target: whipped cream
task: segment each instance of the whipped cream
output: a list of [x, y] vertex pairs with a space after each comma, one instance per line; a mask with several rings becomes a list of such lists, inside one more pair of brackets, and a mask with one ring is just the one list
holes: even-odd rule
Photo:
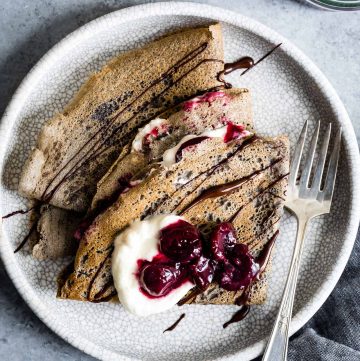
[[157, 128], [159, 129], [166, 124], [166, 120], [161, 118], [156, 118], [152, 120], [142, 128], [140, 128], [132, 143], [132, 146], [131, 151], [142, 151], [143, 149], [144, 140], [146, 136], [151, 135], [152, 131]]
[[[217, 138], [222, 138], [224, 139], [227, 132], [228, 125], [226, 125], [215, 129], [207, 130], [202, 133], [198, 135], [190, 134], [192, 135], [187, 135], [181, 139], [181, 141], [174, 147], [169, 149], [164, 152], [163, 157], [162, 165], [169, 169], [172, 165], [176, 163], [176, 155], [181, 146], [186, 142], [192, 139], [200, 137]], [[245, 129], [237, 139], [250, 135], [250, 132]]]
[[191, 281], [187, 281], [171, 291], [168, 295], [157, 298], [150, 298], [141, 291], [139, 281], [137, 275], [138, 269], [138, 265], [137, 261], [141, 259], [151, 261], [159, 252], [159, 234], [161, 229], [183, 218], [175, 215], [156, 215], [146, 220], [133, 222], [129, 227], [115, 238], [115, 247], [112, 256], [112, 273], [115, 287], [117, 291], [120, 302], [129, 312], [141, 316], [146, 316], [164, 311], [169, 309], [178, 303], [194, 285]]
[[229, 99], [228, 95], [224, 92], [220, 91], [214, 91], [212, 92], [208, 92], [202, 95], [193, 98], [183, 103], [183, 107], [184, 111], [189, 112], [196, 108], [199, 104], [207, 102], [209, 105], [214, 101], [219, 98], [222, 98], [223, 102], [223, 106], [227, 104]]

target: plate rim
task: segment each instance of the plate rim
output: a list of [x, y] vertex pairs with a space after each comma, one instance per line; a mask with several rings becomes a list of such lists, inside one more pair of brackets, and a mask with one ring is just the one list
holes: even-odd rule
[[[360, 157], [356, 137], [352, 124], [343, 104], [329, 81], [311, 60], [286, 38], [270, 28], [253, 19], [236, 12], [211, 5], [188, 2], [161, 2], [132, 6], [117, 10], [97, 18], [80, 27], [66, 36], [49, 50], [43, 56], [28, 73], [17, 88], [4, 112], [0, 125], [0, 137], [4, 140], [0, 146], [0, 177], [2, 177], [5, 158], [5, 150], [16, 119], [20, 111], [23, 94], [27, 94], [42, 75], [42, 69], [52, 64], [64, 48], [71, 48], [72, 43], [93, 35], [97, 28], [101, 28], [110, 19], [117, 18], [118, 24], [125, 24], [130, 21], [139, 20], [152, 16], [194, 16], [227, 23], [247, 30], [274, 44], [283, 42], [282, 50], [286, 52], [323, 90], [328, 97], [331, 105], [335, 111], [344, 131], [344, 137], [350, 156], [350, 176], [353, 185], [349, 221], [347, 235], [344, 239], [341, 255], [334, 264], [332, 271], [321, 285], [318, 297], [311, 299], [305, 308], [301, 309], [293, 318], [290, 329], [291, 335], [301, 328], [317, 311], [328, 297], [336, 285], [348, 261], [355, 241], [360, 219], [360, 181]], [[55, 320], [32, 289], [25, 276], [17, 267], [13, 253], [9, 243], [1, 230], [0, 255], [10, 278], [22, 297], [36, 315], [54, 332], [75, 347], [89, 354], [102, 360], [120, 360], [133, 361], [138, 360], [117, 353], [98, 345], [80, 336], [67, 333], [66, 328], [62, 327], [57, 328]], [[251, 359], [261, 355], [266, 341], [263, 339], [245, 348], [214, 360], [229, 360], [240, 356], [244, 359]]]

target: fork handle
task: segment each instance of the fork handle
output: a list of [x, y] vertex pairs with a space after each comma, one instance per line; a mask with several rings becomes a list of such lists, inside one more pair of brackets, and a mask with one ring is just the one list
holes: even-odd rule
[[300, 218], [298, 220], [297, 235], [292, 258], [279, 310], [267, 345], [263, 356], [262, 361], [286, 361], [287, 359], [288, 339], [289, 327], [291, 319], [295, 293], [302, 251], [308, 219]]

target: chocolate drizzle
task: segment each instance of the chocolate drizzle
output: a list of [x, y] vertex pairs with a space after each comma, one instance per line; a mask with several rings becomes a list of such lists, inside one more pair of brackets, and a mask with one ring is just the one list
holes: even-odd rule
[[207, 189], [203, 192], [181, 211], [180, 216], [186, 212], [198, 204], [207, 199], [211, 198], [215, 198], [230, 194], [235, 191], [249, 181], [264, 171], [272, 167], [283, 159], [281, 158], [272, 163], [268, 166], [257, 171], [256, 171], [249, 175], [238, 180], [233, 181], [228, 183], [215, 186], [211, 187], [212, 188]]
[[16, 253], [24, 247], [24, 246], [30, 238], [30, 237], [34, 231], [35, 233], [37, 226], [37, 222], [34, 222], [26, 236], [25, 236], [23, 240], [19, 245], [14, 251], [14, 253]]
[[254, 63], [252, 67], [247, 69], [240, 74], [240, 76], [241, 76], [248, 72], [249, 70], [257, 65], [268, 57], [277, 49], [283, 44], [281, 43], [280, 43], [277, 45], [268, 52], [258, 60]]
[[239, 322], [245, 318], [248, 314], [250, 310], [250, 306], [246, 305], [244, 305], [233, 315], [231, 319], [223, 324], [223, 327], [224, 329], [233, 323]]
[[177, 321], [169, 327], [162, 332], [164, 333], [169, 331], [173, 331], [185, 316], [185, 313], [181, 314]]
[[278, 237], [279, 231], [280, 230], [277, 230], [266, 244], [256, 259], [256, 263], [259, 265], [258, 278], [265, 269], [268, 263], [270, 258], [271, 252], [274, 246], [276, 238]]
[[22, 210], [18, 210], [5, 215], [6, 216], [2, 216], [2, 219], [6, 219], [19, 214], [26, 214], [33, 210], [37, 209], [39, 206], [40, 205], [36, 205], [28, 209]]
[[229, 89], [232, 88], [232, 84], [225, 81], [224, 79], [224, 75], [227, 75], [238, 69], [249, 69], [254, 66], [254, 62], [253, 58], [246, 56], [232, 63], [225, 63], [224, 66], [224, 70], [219, 73], [218, 74], [217, 78], [219, 82], [223, 83], [225, 89]]
[[[1, 217], [3, 218], [1, 219], [7, 219], [19, 214], [26, 214], [32, 211], [34, 211], [39, 212], [41, 204], [35, 204], [35, 205], [27, 209], [14, 211]], [[35, 232], [37, 228], [38, 220], [35, 220], [32, 225], [28, 233], [14, 251], [14, 253], [16, 253], [24, 247], [30, 238], [34, 231]]]
[[[248, 56], [243, 57], [236, 61], [231, 63], [224, 63], [224, 70], [218, 73], [217, 77], [218, 81], [222, 83], [222, 87], [226, 89], [232, 88], [232, 84], [225, 81], [224, 76], [229, 74], [236, 70], [241, 69], [246, 69], [239, 75], [241, 76], [248, 72], [251, 69], [267, 58], [269, 56], [278, 48], [282, 45], [282, 42], [273, 48], [258, 60], [255, 63], [254, 59]], [[220, 87], [216, 87], [213, 89], [220, 89]]]

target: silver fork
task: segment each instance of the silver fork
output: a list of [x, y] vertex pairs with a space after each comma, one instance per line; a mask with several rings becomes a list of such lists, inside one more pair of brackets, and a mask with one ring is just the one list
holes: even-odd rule
[[341, 139], [341, 128], [337, 133], [333, 149], [330, 158], [327, 172], [323, 187], [321, 187], [328, 148], [331, 132], [331, 122], [328, 126], [321, 147], [313, 179], [310, 186], [309, 181], [318, 140], [320, 125], [319, 121], [312, 137], [304, 168], [298, 182], [298, 174], [308, 127], [308, 123], [306, 120], [296, 146], [290, 168], [288, 191], [285, 205], [296, 217], [298, 221], [297, 234], [294, 250], [288, 275], [280, 306], [273, 329], [262, 359], [264, 361], [282, 361], [287, 359], [288, 336], [299, 269], [302, 251], [304, 243], [306, 227], [311, 219], [319, 215], [329, 213], [335, 184], [339, 155]]

